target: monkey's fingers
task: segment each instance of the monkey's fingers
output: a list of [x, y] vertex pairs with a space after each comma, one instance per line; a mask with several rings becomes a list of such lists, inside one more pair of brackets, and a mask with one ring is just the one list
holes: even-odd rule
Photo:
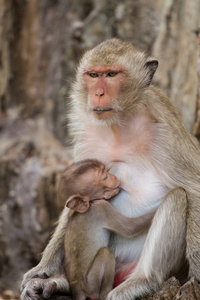
[[36, 279], [32, 279], [28, 282], [23, 290], [23, 291], [20, 298], [22, 299], [20, 300], [37, 300], [41, 299], [41, 297], [44, 286], [45, 279], [35, 278]]
[[52, 295], [57, 293], [64, 294], [69, 294], [69, 284], [65, 276], [63, 275], [58, 275], [60, 276], [53, 277], [46, 280], [45, 280], [43, 288], [43, 292], [42, 294], [45, 299], [47, 299], [51, 298]]
[[24, 274], [23, 279], [21, 286], [21, 291], [23, 291], [26, 287], [26, 286], [30, 280], [34, 279], [35, 278], [45, 279], [49, 277], [50, 276], [45, 270], [40, 268], [38, 264], [37, 266], [33, 268], [26, 273]]
[[21, 290], [22, 292], [25, 288], [28, 282], [32, 279], [37, 277], [36, 273], [38, 272], [35, 272], [34, 268], [28, 271], [28, 272], [24, 274], [23, 279], [21, 286]]

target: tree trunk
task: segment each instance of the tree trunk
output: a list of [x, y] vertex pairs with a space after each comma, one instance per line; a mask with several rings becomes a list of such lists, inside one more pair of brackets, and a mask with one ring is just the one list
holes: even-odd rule
[[179, 108], [181, 110], [183, 119], [187, 129], [192, 133], [196, 111], [197, 97], [199, 84], [197, 71], [199, 50], [198, 46], [200, 42], [198, 38], [200, 26], [200, 1], [198, 0], [187, 1], [177, 0], [166, 0], [168, 1], [157, 0], [157, 10], [160, 17], [160, 22], [159, 31], [153, 47], [152, 54], [160, 60], [160, 65], [156, 74], [155, 79], [156, 83], [167, 92], [170, 97]]
[[1, 101], [0, 138], [0, 249], [0, 291], [6, 288], [19, 289], [22, 276], [25, 272], [39, 261], [40, 255], [46, 244], [53, 229], [53, 225], [65, 203], [60, 203], [56, 197], [56, 190], [60, 173], [67, 164], [70, 158], [70, 150], [64, 148], [54, 134], [61, 139], [64, 135], [63, 124], [64, 116], [63, 111], [65, 106], [62, 89], [65, 84], [65, 51], [68, 34], [67, 27], [62, 25], [66, 23], [66, 12], [70, 3], [69, 1], [30, 0], [0, 0], [0, 97]]

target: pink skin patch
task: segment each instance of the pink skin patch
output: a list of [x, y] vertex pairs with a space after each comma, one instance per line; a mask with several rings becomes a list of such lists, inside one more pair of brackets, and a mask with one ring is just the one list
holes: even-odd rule
[[115, 276], [113, 287], [114, 288], [121, 284], [123, 282], [127, 279], [127, 275], [128, 276], [132, 273], [136, 266], [136, 265], [137, 264], [131, 266], [131, 267], [118, 272]]

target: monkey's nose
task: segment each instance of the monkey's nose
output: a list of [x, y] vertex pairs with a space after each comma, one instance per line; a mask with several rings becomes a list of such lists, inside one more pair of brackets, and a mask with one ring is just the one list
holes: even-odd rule
[[103, 89], [97, 89], [95, 93], [96, 96], [101, 97], [105, 94], [104, 93]]

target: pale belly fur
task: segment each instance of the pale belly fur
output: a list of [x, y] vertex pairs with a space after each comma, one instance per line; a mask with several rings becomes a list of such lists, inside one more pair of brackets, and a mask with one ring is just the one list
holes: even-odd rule
[[[142, 168], [121, 162], [114, 162], [109, 165], [113, 167], [109, 170], [118, 177], [121, 181], [121, 185], [123, 189], [120, 193], [111, 200], [112, 204], [123, 214], [129, 217], [136, 217], [144, 214], [158, 207], [163, 198], [168, 191], [167, 187], [163, 186], [158, 177], [155, 173], [147, 168]], [[135, 238], [128, 239], [118, 235], [113, 236], [111, 244], [111, 249], [115, 254], [116, 260], [118, 264], [127, 262], [128, 266], [131, 263], [135, 264], [138, 260], [142, 251], [146, 237], [147, 233], [143, 233], [134, 237]]]

